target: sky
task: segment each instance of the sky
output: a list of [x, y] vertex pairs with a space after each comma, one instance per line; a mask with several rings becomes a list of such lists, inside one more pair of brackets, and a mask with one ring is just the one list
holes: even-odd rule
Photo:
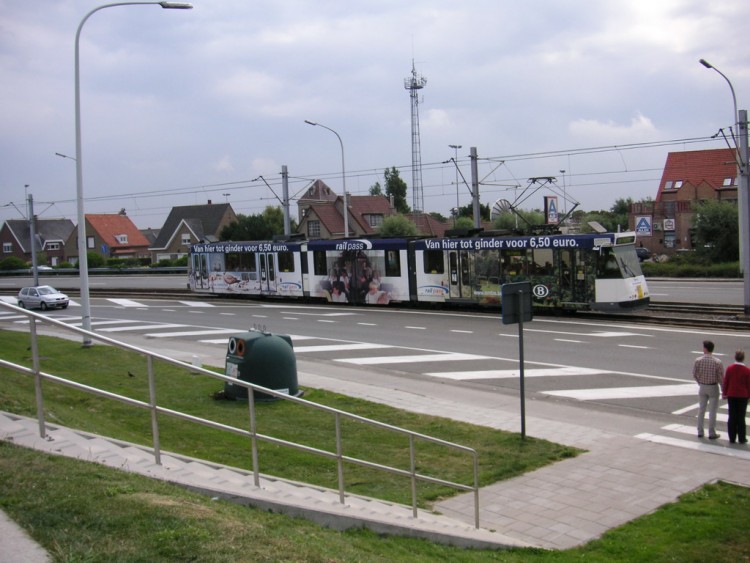
[[[316, 178], [342, 194], [342, 171], [350, 194], [365, 196], [387, 168], [396, 167], [408, 186], [407, 201], [413, 205], [412, 97], [404, 82], [415, 72], [426, 81], [417, 93], [424, 210], [450, 216], [451, 207], [469, 205], [470, 147], [476, 147], [480, 200], [492, 207], [497, 200], [522, 201], [521, 208], [543, 208], [543, 195], [560, 195], [560, 209], [608, 210], [618, 198], [654, 198], [668, 152], [727, 147], [723, 137], [710, 137], [734, 124], [732, 91], [722, 75], [698, 63], [704, 57], [731, 81], [741, 110], [750, 106], [750, 61], [740, 46], [750, 31], [750, 3], [746, 0], [537, 0], [524, 2], [507, 0], [376, 0], [195, 0], [193, 10], [166, 10], [157, 5], [118, 6], [96, 11], [81, 28], [80, 53], [83, 195], [85, 213], [126, 213], [139, 228], [160, 228], [173, 206], [229, 202], [238, 214], [257, 214], [282, 199], [281, 166], [288, 167], [292, 217], [298, 216], [295, 201]], [[102, 3], [82, 0], [0, 0], [0, 221], [27, 218], [27, 194], [33, 197], [35, 214], [42, 219], [69, 218], [76, 224], [76, 164], [74, 94], [74, 52], [76, 32], [86, 14]], [[539, 188], [529, 178], [554, 177], [552, 185]], [[305, 120], [321, 123], [335, 132], [305, 124]]]

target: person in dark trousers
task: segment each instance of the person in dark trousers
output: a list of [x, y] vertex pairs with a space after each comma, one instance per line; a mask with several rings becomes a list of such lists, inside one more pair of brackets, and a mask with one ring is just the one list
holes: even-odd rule
[[713, 356], [714, 345], [713, 341], [705, 340], [703, 344], [703, 355], [695, 361], [693, 368], [693, 376], [699, 386], [699, 410], [697, 430], [699, 439], [704, 436], [704, 420], [707, 406], [709, 415], [709, 439], [716, 439], [720, 436], [716, 431], [716, 416], [721, 385], [724, 373], [722, 362], [717, 358]]
[[728, 401], [728, 432], [730, 444], [737, 441], [742, 444], [747, 444], [746, 423], [746, 416], [748, 401], [750, 397], [750, 369], [744, 364], [745, 354], [742, 349], [735, 352], [735, 363], [728, 366], [722, 384], [722, 397]]

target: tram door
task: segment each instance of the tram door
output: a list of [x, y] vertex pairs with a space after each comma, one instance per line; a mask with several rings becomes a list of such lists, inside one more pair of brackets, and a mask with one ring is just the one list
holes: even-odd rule
[[562, 250], [560, 256], [561, 260], [560, 277], [563, 301], [578, 303], [585, 303], [589, 301], [588, 295], [589, 291], [588, 286], [587, 266], [585, 253], [579, 250]]
[[449, 251], [450, 293], [450, 298], [473, 298], [473, 254], [466, 250], [459, 250], [457, 251]]
[[260, 283], [261, 293], [276, 293], [277, 291], [275, 256], [273, 253], [259, 253], [260, 273]]
[[207, 260], [207, 255], [203, 253], [192, 255], [192, 275], [195, 289], [208, 289], [208, 278], [209, 274]]

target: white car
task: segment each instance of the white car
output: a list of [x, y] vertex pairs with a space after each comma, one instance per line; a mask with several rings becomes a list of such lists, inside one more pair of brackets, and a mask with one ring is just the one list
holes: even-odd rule
[[45, 286], [27, 287], [21, 289], [18, 295], [18, 303], [21, 308], [41, 308], [43, 311], [51, 308], [67, 308], [69, 304], [69, 297], [50, 286], [46, 285]]

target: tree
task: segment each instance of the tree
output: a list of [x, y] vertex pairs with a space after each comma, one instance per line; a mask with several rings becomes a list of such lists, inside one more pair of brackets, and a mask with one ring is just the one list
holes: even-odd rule
[[[284, 218], [282, 208], [275, 206], [267, 206], [261, 214], [251, 215], [237, 214], [237, 220], [224, 227], [220, 234], [220, 241], [233, 240], [237, 241], [244, 240], [270, 240], [275, 235], [280, 235], [284, 234]], [[295, 226], [293, 224], [290, 229], [295, 230]]]
[[696, 214], [693, 221], [693, 243], [699, 253], [713, 262], [725, 262], [739, 260], [739, 242], [738, 211], [737, 204], [713, 199], [697, 204], [694, 208]]
[[618, 198], [610, 209], [612, 216], [612, 221], [615, 226], [620, 226], [622, 230], [627, 230], [628, 226], [628, 218], [631, 206], [634, 202], [632, 198], [628, 197], [627, 199], [623, 198]]
[[539, 210], [526, 210], [516, 209], [515, 212], [511, 211], [500, 214], [493, 223], [493, 229], [500, 230], [514, 230], [516, 226], [520, 229], [530, 226], [536, 226], [543, 225], [545, 220], [543, 212]]
[[369, 193], [372, 197], [373, 196], [383, 195], [382, 190], [381, 184], [377, 181], [369, 188]]
[[[458, 208], [458, 217], [468, 217], [473, 219], [473, 203], [470, 203], [465, 206]], [[490, 220], [490, 209], [489, 204], [482, 204], [480, 201], [480, 219], [488, 221]]]
[[415, 224], [402, 215], [393, 215], [384, 218], [382, 223], [378, 229], [378, 234], [384, 237], [398, 237], [417, 236], [419, 233]]
[[390, 169], [386, 169], [384, 172], [386, 195], [389, 199], [393, 199], [395, 209], [400, 213], [410, 213], [410, 208], [406, 200], [407, 186], [404, 180], [400, 178], [399, 172], [394, 166]]

